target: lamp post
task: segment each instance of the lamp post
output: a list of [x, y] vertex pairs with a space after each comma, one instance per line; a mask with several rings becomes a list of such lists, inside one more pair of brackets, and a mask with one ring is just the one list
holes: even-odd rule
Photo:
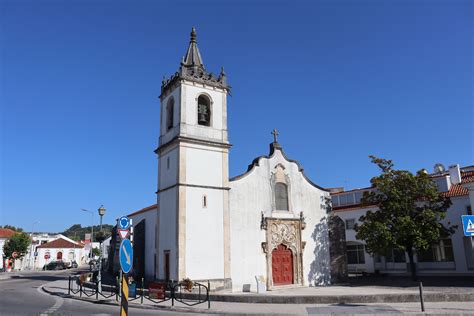
[[101, 280], [102, 260], [102, 255], [103, 257], [102, 250], [102, 243], [104, 240], [104, 236], [102, 230], [102, 219], [105, 214], [106, 210], [103, 206], [102, 204], [98, 210], [98, 213], [100, 217], [100, 241], [99, 239], [100, 244], [99, 248], [100, 252], [99, 257], [99, 262], [98, 281], [98, 289], [100, 293], [101, 291]]
[[[34, 260], [36, 258], [33, 253], [35, 249], [33, 242], [33, 237], [35, 224], [41, 223], [39, 222], [41, 221], [36, 221], [32, 224], [31, 237], [31, 245], [30, 256], [29, 260], [30, 268], [34, 270]], [[33, 256], [34, 259], [33, 260], [32, 258], [32, 254]]]
[[94, 237], [94, 213], [92, 211], [85, 209], [81, 209], [82, 211], [87, 212], [91, 214], [92, 221], [91, 238], [91, 248], [89, 256], [91, 260], [92, 258], [93, 241]]

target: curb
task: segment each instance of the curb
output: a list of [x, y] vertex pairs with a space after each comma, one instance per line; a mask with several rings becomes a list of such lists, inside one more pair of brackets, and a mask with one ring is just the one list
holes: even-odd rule
[[[369, 295], [297, 295], [293, 296], [275, 295], [268, 295], [248, 294], [242, 295], [211, 293], [210, 294], [210, 300], [213, 301], [237, 303], [286, 304], [333, 304], [356, 303], [407, 303], [420, 302], [420, 298], [419, 294], [415, 292], [409, 293], [389, 294]], [[474, 292], [465, 293], [425, 292], [423, 296], [425, 302], [459, 302], [474, 301]], [[184, 298], [192, 299], [197, 295], [194, 293], [183, 293]], [[110, 291], [111, 285], [102, 285], [104, 287], [108, 286]]]
[[[172, 307], [168, 306], [152, 305], [145, 305], [129, 302], [129, 307], [132, 308], [148, 310], [164, 310], [172, 312], [181, 313], [188, 313], [209, 314], [218, 315], [235, 316], [250, 315], [248, 316], [263, 315], [288, 316], [288, 313], [278, 314], [273, 312], [265, 313], [260, 312], [250, 313], [246, 312], [238, 313], [234, 313], [216, 310], [208, 309], [200, 309], [193, 308], [176, 306]], [[55, 296], [59, 296], [63, 298], [72, 299], [78, 301], [88, 302], [94, 304], [100, 304], [119, 307], [121, 303], [114, 300], [97, 300], [92, 298], [82, 297], [78, 297], [66, 294], [56, 292], [49, 290], [44, 286], [40, 288], [47, 294]]]

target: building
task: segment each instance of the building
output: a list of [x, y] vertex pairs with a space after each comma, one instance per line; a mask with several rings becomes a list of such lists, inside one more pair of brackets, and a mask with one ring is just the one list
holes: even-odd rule
[[157, 229], [158, 209], [156, 204], [155, 204], [139, 210], [128, 215], [128, 217], [132, 220], [133, 230], [133, 238], [134, 242], [133, 246], [134, 252], [134, 262], [133, 264], [135, 276], [139, 279], [144, 278], [151, 280], [156, 279], [156, 239]]
[[4, 253], [3, 251], [5, 242], [15, 233], [13, 230], [5, 228], [0, 228], [0, 258], [2, 259], [0, 265], [0, 270], [2, 270], [7, 267], [6, 258], [4, 257]]
[[[418, 275], [472, 275], [474, 271], [474, 243], [471, 237], [464, 237], [461, 221], [461, 215], [472, 215], [472, 206], [474, 202], [474, 166], [460, 168], [460, 165], [452, 165], [447, 171], [440, 165], [436, 165], [434, 173], [430, 175], [436, 183], [439, 191], [451, 200], [452, 203], [443, 222], [459, 225], [457, 230], [451, 237], [441, 240], [428, 251], [416, 254], [414, 259], [417, 265]], [[371, 256], [365, 250], [364, 241], [357, 240], [354, 225], [359, 222], [359, 218], [369, 210], [375, 211], [377, 207], [364, 207], [359, 204], [364, 191], [375, 189], [369, 187], [355, 190], [335, 192], [331, 194], [334, 213], [344, 220], [345, 224], [348, 271], [354, 273], [370, 273], [409, 274], [408, 257], [405, 252], [395, 250], [388, 256]]]
[[212, 289], [228, 289], [241, 290], [255, 285], [256, 278], [263, 279], [268, 289], [291, 285], [314, 285], [330, 283], [329, 241], [324, 200], [330, 192], [308, 180], [298, 162], [287, 157], [277, 139], [276, 130], [269, 155], [256, 158], [244, 174], [230, 179], [228, 168], [229, 151], [231, 147], [228, 137], [227, 114], [227, 96], [230, 90], [223, 67], [218, 75], [214, 75], [205, 69], [197, 44], [196, 33], [193, 28], [188, 49], [177, 72], [167, 80], [163, 80], [160, 94], [161, 112], [159, 146], [155, 152], [159, 155], [157, 202], [158, 211], [156, 241], [155, 274], [158, 279], [175, 279], [210, 280]]
[[40, 269], [50, 262], [55, 261], [63, 261], [68, 263], [74, 261], [75, 261], [80, 265], [87, 262], [87, 254], [84, 249], [84, 245], [82, 243], [76, 242], [62, 235], [59, 236], [59, 237], [51, 241], [42, 244], [36, 247], [37, 258], [35, 262], [35, 268]]

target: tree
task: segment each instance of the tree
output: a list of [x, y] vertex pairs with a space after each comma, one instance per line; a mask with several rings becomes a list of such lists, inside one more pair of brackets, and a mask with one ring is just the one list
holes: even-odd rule
[[23, 232], [23, 229], [19, 227], [17, 227], [10, 225], [5, 225], [1, 228], [9, 229], [12, 230], [16, 232]]
[[93, 257], [100, 256], [100, 252], [99, 248], [94, 248], [93, 247], [92, 252]]
[[372, 254], [386, 255], [393, 249], [404, 251], [408, 254], [411, 273], [413, 280], [416, 280], [416, 267], [413, 259], [414, 251], [427, 250], [441, 238], [447, 237], [453, 233], [457, 227], [448, 223], [447, 227], [440, 222], [445, 218], [447, 210], [451, 204], [450, 200], [439, 193], [435, 184], [424, 169], [414, 174], [405, 170], [394, 170], [392, 161], [373, 156], [369, 156], [374, 164], [381, 168], [381, 174], [371, 179], [373, 190], [364, 193], [361, 202], [364, 206], [377, 206], [378, 210], [374, 212], [369, 211], [359, 219], [363, 223], [355, 227], [357, 239], [366, 241], [366, 250]]
[[21, 232], [17, 232], [11, 236], [5, 243], [3, 248], [4, 256], [10, 259], [14, 258], [13, 257], [13, 253], [16, 251], [17, 255], [16, 259], [20, 259], [26, 254], [31, 241], [29, 236], [25, 233]]

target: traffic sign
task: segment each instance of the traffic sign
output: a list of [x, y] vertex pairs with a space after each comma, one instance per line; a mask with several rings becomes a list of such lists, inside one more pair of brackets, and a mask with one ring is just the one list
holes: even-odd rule
[[118, 231], [120, 236], [122, 240], [127, 238], [127, 237], [129, 234], [129, 230], [127, 229], [119, 229]]
[[474, 215], [461, 215], [462, 219], [464, 234], [466, 236], [474, 236]]
[[120, 250], [120, 263], [122, 270], [124, 273], [128, 273], [131, 269], [133, 264], [133, 248], [131, 243], [129, 239], [125, 239], [121, 241]]
[[130, 219], [128, 217], [124, 216], [122, 216], [119, 220], [119, 227], [122, 229], [128, 229], [130, 225]]
[[17, 258], [18, 257], [18, 253], [16, 251], [12, 253], [12, 258]]

